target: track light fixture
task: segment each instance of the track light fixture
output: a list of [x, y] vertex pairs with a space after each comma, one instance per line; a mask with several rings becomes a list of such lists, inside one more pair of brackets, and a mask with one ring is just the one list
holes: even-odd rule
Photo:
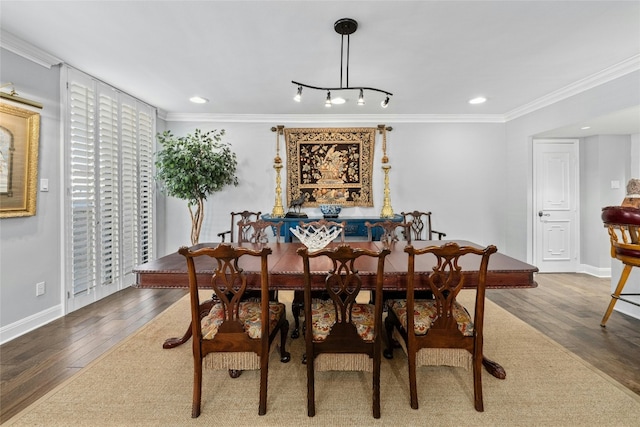
[[[325, 103], [326, 108], [331, 106], [331, 100], [330, 91], [359, 90], [359, 95], [357, 105], [365, 105], [364, 95], [364, 91], [370, 91], [379, 92], [387, 96], [380, 104], [384, 109], [388, 106], [390, 98], [393, 94], [388, 91], [371, 87], [357, 86], [349, 86], [349, 55], [350, 35], [354, 33], [357, 29], [358, 25], [354, 19], [348, 18], [343, 18], [335, 21], [334, 28], [337, 33], [341, 35], [341, 50], [340, 73], [340, 87], [324, 87], [314, 86], [294, 81], [291, 82], [298, 87], [294, 100], [300, 103], [302, 92], [302, 88], [308, 88], [327, 92], [327, 97]], [[346, 67], [345, 64], [345, 54], [344, 50], [345, 44], [345, 35], [347, 39], [346, 48]], [[346, 76], [346, 85], [343, 85], [343, 69]]]

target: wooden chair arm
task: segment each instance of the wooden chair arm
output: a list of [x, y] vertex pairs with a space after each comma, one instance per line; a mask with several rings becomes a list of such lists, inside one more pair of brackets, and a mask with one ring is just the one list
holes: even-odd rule
[[[443, 237], [446, 237], [446, 233], [437, 231], [435, 230], [431, 230], [431, 234], [436, 234], [438, 236], [438, 240], [442, 240]], [[432, 240], [431, 237], [430, 240]]]
[[225, 242], [225, 235], [230, 234], [231, 232], [231, 230], [229, 230], [217, 234], [217, 236], [221, 238], [221, 242]]

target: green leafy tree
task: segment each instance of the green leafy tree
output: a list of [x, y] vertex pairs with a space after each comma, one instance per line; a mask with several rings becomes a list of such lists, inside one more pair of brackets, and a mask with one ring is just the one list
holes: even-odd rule
[[204, 216], [204, 202], [210, 194], [221, 190], [228, 185], [238, 186], [238, 180], [236, 176], [237, 161], [235, 153], [230, 149], [231, 145], [222, 141], [222, 137], [225, 133], [224, 129], [206, 132], [196, 129], [193, 135], [189, 134], [185, 137], [175, 137], [169, 130], [157, 135], [158, 141], [162, 147], [161, 151], [156, 153], [156, 179], [161, 182], [161, 188], [164, 193], [170, 196], [187, 200], [192, 223], [191, 238], [192, 245], [198, 243]]

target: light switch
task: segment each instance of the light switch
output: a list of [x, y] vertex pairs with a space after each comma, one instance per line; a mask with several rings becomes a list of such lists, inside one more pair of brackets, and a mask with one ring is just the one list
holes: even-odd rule
[[41, 179], [40, 182], [40, 191], [43, 192], [48, 192], [49, 190], [49, 184], [48, 179]]
[[611, 189], [619, 189], [620, 187], [620, 181], [616, 180], [612, 180], [611, 183]]

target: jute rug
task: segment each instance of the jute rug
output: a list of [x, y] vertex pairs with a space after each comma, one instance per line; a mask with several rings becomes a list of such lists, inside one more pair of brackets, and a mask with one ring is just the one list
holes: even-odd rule
[[310, 419], [306, 414], [306, 370], [300, 362], [303, 349], [303, 339], [289, 340], [292, 362], [280, 364], [277, 351], [270, 358], [268, 406], [266, 415], [258, 416], [258, 371], [246, 371], [238, 379], [231, 379], [225, 371], [205, 371], [201, 417], [191, 420], [193, 370], [190, 343], [175, 349], [163, 350], [161, 345], [166, 337], [182, 335], [189, 320], [188, 301], [185, 297], [109, 352], [9, 421], [7, 426], [189, 426], [195, 425], [224, 426], [302, 426], [311, 425], [356, 426], [374, 425], [401, 426], [638, 426], [640, 421], [640, 397], [489, 301], [486, 310], [485, 354], [502, 364], [507, 372], [506, 380], [498, 380], [485, 372], [483, 376], [485, 413], [474, 411], [471, 373], [462, 368], [440, 367], [420, 367], [418, 372], [420, 410], [411, 410], [409, 402], [406, 358], [401, 350], [396, 350], [394, 359], [382, 361], [381, 419], [375, 421], [371, 412], [371, 374], [360, 372], [319, 372], [316, 376], [316, 416]]

